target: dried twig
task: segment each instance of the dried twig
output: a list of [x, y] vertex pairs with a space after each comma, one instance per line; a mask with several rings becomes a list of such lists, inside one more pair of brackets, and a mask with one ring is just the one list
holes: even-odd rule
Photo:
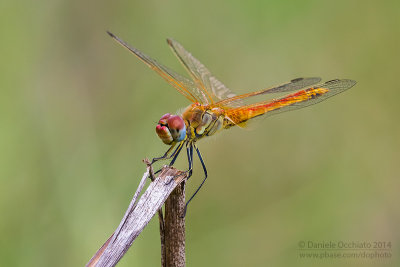
[[185, 266], [185, 218], [183, 217], [185, 205], [185, 180], [181, 184], [176, 187], [167, 200], [165, 204], [165, 262], [166, 266], [183, 267]]
[[[157, 212], [158, 213], [159, 223], [160, 238], [161, 246], [161, 265], [162, 267], [166, 267], [166, 261], [165, 242], [165, 224], [162, 209], [161, 207]], [[155, 181], [154, 174], [151, 163], [150, 162], [148, 159], [145, 159], [144, 162], [147, 166], [149, 171], [150, 178], [153, 183], [154, 179]]]
[[[139, 186], [118, 228], [114, 233], [99, 250], [88, 263], [87, 266], [115, 266], [127, 251], [137, 237], [155, 214], [162, 206], [168, 197], [179, 184], [187, 178], [186, 173], [178, 170], [172, 167], [164, 167], [159, 175], [149, 186], [138, 201], [136, 202], [138, 196], [144, 186], [145, 182], [151, 171], [149, 164], [146, 173], [144, 174]], [[173, 248], [167, 249], [167, 246], [174, 245], [178, 245], [182, 243], [170, 242], [165, 239], [172, 237], [168, 234], [164, 234], [166, 248], [161, 251], [176, 251]], [[167, 226], [167, 222], [165, 222], [165, 232], [172, 228]], [[160, 224], [161, 231], [161, 225], [162, 213], [159, 212]], [[168, 263], [164, 260], [170, 258], [164, 255], [163, 259], [165, 264]], [[183, 256], [184, 258], [184, 231], [183, 233]], [[184, 230], [184, 219], [183, 221], [183, 232]], [[180, 191], [184, 193], [184, 189]], [[177, 188], [182, 188], [183, 185]], [[181, 265], [173, 265], [176, 266], [183, 266]], [[180, 212], [178, 216], [182, 214]], [[163, 244], [163, 236], [162, 241]]]

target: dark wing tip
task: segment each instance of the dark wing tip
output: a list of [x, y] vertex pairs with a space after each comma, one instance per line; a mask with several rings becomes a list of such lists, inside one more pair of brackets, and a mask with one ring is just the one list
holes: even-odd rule
[[349, 88], [353, 87], [353, 86], [358, 83], [354, 80], [348, 79], [335, 79], [325, 82], [325, 84], [334, 84], [339, 82], [348, 84]]
[[113, 38], [116, 38], [116, 36], [109, 31], [106, 31], [108, 35], [109, 35]]
[[169, 46], [173, 48], [176, 46], [176, 41], [172, 38], [168, 38], [166, 39]]
[[305, 79], [301, 77], [302, 78], [296, 78], [291, 80], [290, 82], [297, 82]]
[[301, 81], [306, 80], [310, 83], [317, 83], [321, 81], [321, 78], [319, 77], [301, 77], [293, 79], [289, 82], [294, 83], [296, 83]]

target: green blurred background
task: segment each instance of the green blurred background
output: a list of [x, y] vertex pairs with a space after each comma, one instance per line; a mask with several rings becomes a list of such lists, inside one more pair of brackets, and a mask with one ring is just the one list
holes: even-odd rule
[[[174, 37], [207, 66], [223, 82], [238, 93], [256, 90], [303, 76], [320, 76], [324, 79], [349, 78], [359, 81], [353, 89], [310, 108], [270, 117], [253, 130], [232, 129], [199, 144], [209, 171], [209, 180], [189, 208], [187, 218], [187, 266], [400, 266], [399, 160], [400, 156], [399, 89], [400, 5], [398, 1], [209, 1], [5, 1], [0, 2], [1, 53], [0, 142], [0, 266], [83, 266], [118, 225], [145, 169], [142, 158], [161, 155], [167, 148], [157, 137], [154, 131], [156, 122], [163, 113], [176, 111], [190, 103], [138, 60], [116, 44], [104, 31], [109, 30], [179, 73], [185, 72], [167, 46], [165, 37]], [[302, 241], [392, 241], [391, 259], [321, 260], [299, 259], [298, 243]], [[159, 266], [160, 246], [157, 220], [153, 218], [118, 266]], [[193, 192], [202, 179], [201, 164], [196, 160], [194, 175], [187, 187], [188, 195]], [[183, 156], [176, 165], [183, 169], [186, 164]]]

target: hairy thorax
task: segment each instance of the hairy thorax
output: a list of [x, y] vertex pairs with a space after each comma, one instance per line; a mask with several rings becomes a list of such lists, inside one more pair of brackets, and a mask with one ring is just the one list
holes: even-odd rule
[[214, 134], [224, 127], [225, 124], [227, 123], [225, 117], [225, 111], [220, 108], [213, 108], [211, 109], [198, 103], [194, 103], [186, 108], [182, 114], [182, 118], [183, 118], [186, 124], [188, 130], [187, 133], [187, 137], [191, 140], [195, 141], [201, 138], [206, 136], [210, 136]]

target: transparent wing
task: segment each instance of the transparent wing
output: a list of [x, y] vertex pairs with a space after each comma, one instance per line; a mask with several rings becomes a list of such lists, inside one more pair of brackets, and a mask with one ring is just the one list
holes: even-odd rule
[[159, 63], [157, 61], [146, 55], [137, 49], [128, 45], [128, 44], [113, 34], [109, 32], [107, 32], [111, 37], [121, 45], [130, 51], [152, 69], [155, 71], [171, 85], [177, 89], [178, 91], [193, 103], [198, 102], [202, 104], [208, 101], [207, 97], [197, 87], [193, 82], [187, 78], [180, 75]]
[[343, 79], [341, 80], [337, 79], [335, 80], [331, 80], [316, 86], [305, 89], [275, 100], [261, 102], [237, 108], [233, 108], [227, 109], [225, 114], [229, 122], [226, 123], [225, 128], [244, 123], [249, 120], [263, 115], [268, 116], [287, 111], [295, 110], [315, 104], [344, 91], [350, 88], [356, 84], [354, 80]]
[[235, 96], [235, 94], [227, 87], [214, 76], [211, 73], [203, 64], [190, 53], [184, 49], [184, 47], [176, 41], [172, 39], [167, 39], [167, 41], [170, 46], [175, 54], [186, 69], [196, 84], [199, 89], [207, 96], [209, 102], [206, 104], [211, 104], [220, 100], [228, 98]]
[[287, 92], [298, 90], [315, 84], [321, 81], [321, 78], [317, 77], [309, 77], [307, 78], [297, 78], [283, 84], [269, 88], [254, 92], [244, 94], [232, 97], [231, 98], [222, 100], [212, 105], [212, 107], [236, 107], [241, 106], [245, 103], [248, 103], [255, 98], [252, 97], [268, 94]]

